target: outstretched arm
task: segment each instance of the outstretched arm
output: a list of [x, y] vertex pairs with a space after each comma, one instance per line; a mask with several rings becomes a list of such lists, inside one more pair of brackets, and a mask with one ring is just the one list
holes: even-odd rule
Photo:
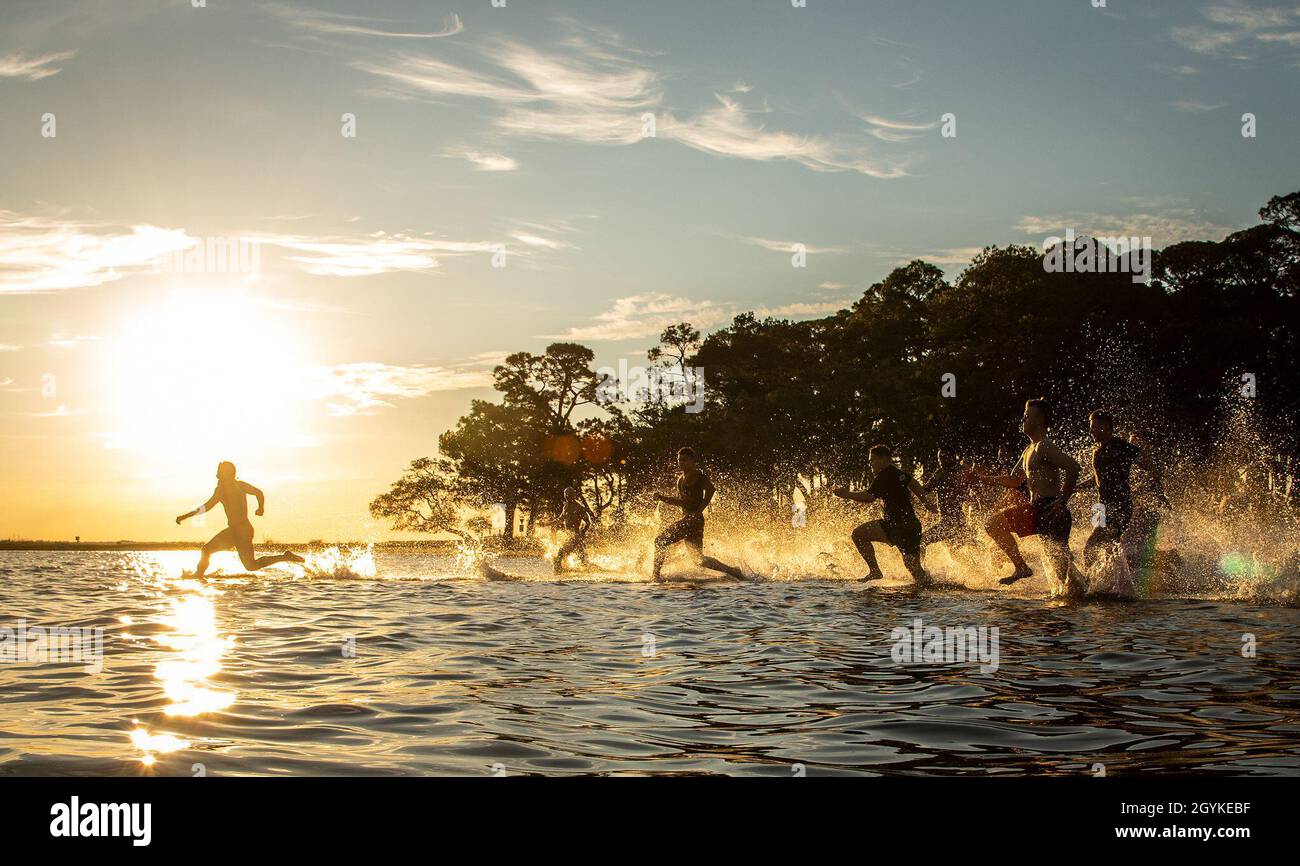
[[908, 479], [908, 488], [915, 497], [922, 502], [923, 506], [931, 513], [938, 513], [939, 510], [933, 496], [929, 495], [929, 490], [921, 485], [914, 477]]
[[254, 486], [245, 482], [241, 482], [244, 493], [248, 495], [253, 495], [257, 500], [258, 506], [256, 512], [257, 517], [264, 515], [264, 507], [265, 499], [264, 494], [261, 490]]
[[832, 493], [837, 497], [866, 504], [876, 501], [877, 497], [867, 491], [857, 492], [850, 491], [847, 487], [841, 487], [833, 490]]
[[1019, 463], [1015, 472], [1009, 475], [993, 475], [985, 474], [977, 470], [971, 470], [971, 477], [975, 480], [985, 484], [1004, 487], [1013, 489], [1018, 487], [1026, 481], [1023, 465]]
[[175, 522], [179, 525], [189, 518], [201, 513], [206, 513], [216, 506], [219, 502], [219, 496], [215, 489], [212, 496], [200, 507], [190, 511], [175, 518]]

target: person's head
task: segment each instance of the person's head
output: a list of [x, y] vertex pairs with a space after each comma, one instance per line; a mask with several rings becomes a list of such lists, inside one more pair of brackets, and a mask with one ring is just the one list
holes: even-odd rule
[[940, 468], [947, 469], [951, 468], [953, 464], [953, 455], [947, 450], [940, 448], [937, 452], [936, 457], [937, 463]]
[[877, 474], [893, 464], [893, 455], [892, 450], [889, 446], [882, 444], [877, 444], [872, 447], [869, 452], [869, 462], [873, 472]]
[[696, 468], [698, 464], [698, 458], [696, 452], [691, 447], [683, 447], [677, 451], [677, 462], [678, 468], [682, 471], [688, 471]]
[[216, 475], [218, 481], [233, 481], [236, 477], [236, 467], [231, 461], [223, 461], [218, 464]]
[[1091, 413], [1089, 417], [1089, 427], [1092, 438], [1098, 443], [1104, 443], [1114, 436], [1114, 419], [1107, 411], [1098, 410]]
[[1022, 431], [1031, 438], [1043, 436], [1051, 425], [1051, 410], [1050, 405], [1045, 398], [1037, 398], [1026, 401], [1022, 422]]
[[567, 501], [574, 501], [579, 497], [576, 489], [572, 487], [566, 487], [563, 492], [564, 499]]

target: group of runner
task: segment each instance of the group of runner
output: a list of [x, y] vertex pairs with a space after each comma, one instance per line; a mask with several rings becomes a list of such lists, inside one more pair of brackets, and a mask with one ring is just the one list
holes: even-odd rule
[[[1034, 574], [1021, 552], [1016, 538], [1039, 536], [1050, 571], [1067, 595], [1082, 593], [1078, 572], [1070, 567], [1069, 537], [1074, 524], [1069, 502], [1080, 489], [1096, 488], [1097, 500], [1090, 512], [1094, 528], [1084, 545], [1084, 565], [1089, 567], [1102, 549], [1118, 546], [1134, 516], [1131, 474], [1135, 464], [1151, 475], [1157, 497], [1165, 504], [1159, 473], [1139, 438], [1116, 435], [1114, 417], [1101, 409], [1088, 416], [1093, 446], [1089, 477], [1081, 482], [1082, 468], [1074, 458], [1046, 437], [1053, 420], [1050, 404], [1042, 398], [1026, 402], [1020, 427], [1030, 442], [1008, 474], [992, 474], [972, 465], [962, 468], [946, 450], [938, 452], [936, 468], [923, 486], [895, 465], [888, 445], [873, 446], [870, 457], [874, 480], [864, 493], [838, 489], [834, 494], [857, 502], [882, 502], [884, 519], [865, 523], [854, 530], [853, 539], [868, 567], [866, 582], [883, 578], [872, 550], [874, 542], [898, 547], [906, 566], [918, 584], [925, 585], [929, 579], [921, 563], [924, 547], [942, 540], [955, 548], [975, 541], [964, 507], [970, 493], [980, 486], [1002, 488], [1008, 493], [983, 524], [988, 536], [1010, 561], [1013, 571], [999, 582], [1009, 586]], [[940, 519], [923, 534], [912, 503], [913, 496]], [[1006, 466], [1005, 453], [1000, 451], [999, 462]]]
[[[949, 450], [941, 449], [924, 484], [897, 466], [890, 446], [875, 444], [868, 454], [873, 478], [865, 490], [835, 489], [834, 495], [854, 502], [882, 504], [883, 518], [861, 524], [852, 533], [852, 540], [867, 566], [866, 582], [884, 578], [874, 551], [877, 543], [898, 548], [905, 566], [919, 586], [930, 582], [921, 560], [926, 546], [942, 541], [955, 548], [975, 542], [975, 533], [966, 514], [966, 503], [978, 498], [981, 487], [1006, 491], [983, 523], [987, 534], [1010, 561], [1013, 571], [999, 582], [1007, 586], [1034, 575], [1021, 553], [1016, 538], [1039, 536], [1051, 572], [1067, 594], [1079, 594], [1078, 572], [1070, 567], [1069, 538], [1074, 521], [1068, 504], [1076, 492], [1094, 487], [1098, 493], [1090, 515], [1094, 528], [1083, 549], [1085, 568], [1104, 547], [1117, 548], [1134, 515], [1131, 475], [1134, 464], [1149, 473], [1157, 496], [1165, 504], [1158, 472], [1142, 442], [1135, 436], [1117, 436], [1113, 416], [1099, 409], [1089, 416], [1089, 430], [1094, 443], [1089, 476], [1081, 482], [1082, 466], [1046, 436], [1053, 420], [1051, 405], [1043, 398], [1026, 402], [1020, 428], [1030, 442], [1007, 474], [988, 473], [972, 463], [962, 464]], [[683, 447], [677, 455], [676, 495], [654, 494], [657, 501], [680, 508], [683, 516], [668, 526], [655, 538], [653, 576], [658, 579], [671, 546], [686, 543], [699, 566], [740, 578], [740, 569], [703, 555], [704, 512], [714, 497], [715, 486], [700, 468], [695, 450]], [[559, 574], [568, 556], [576, 551], [586, 566], [585, 537], [596, 521], [576, 489], [566, 489], [560, 523], [571, 534], [552, 561]], [[914, 499], [939, 518], [924, 532], [915, 511]], [[1006, 466], [1010, 458], [999, 448], [999, 465]]]

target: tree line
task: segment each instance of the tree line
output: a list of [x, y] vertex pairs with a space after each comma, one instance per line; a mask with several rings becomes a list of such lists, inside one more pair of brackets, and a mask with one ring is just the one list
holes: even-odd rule
[[[438, 438], [436, 456], [417, 459], [369, 509], [396, 529], [463, 534], [487, 529], [486, 508], [504, 507], [507, 539], [557, 513], [565, 486], [578, 487], [604, 524], [627, 520], [669, 481], [671, 453], [689, 443], [703, 456], [707, 470], [727, 484], [727, 498], [757, 515], [788, 518], [796, 489], [810, 511], [838, 485], [860, 483], [868, 477], [867, 449], [877, 441], [891, 444], [909, 468], [942, 447], [985, 459], [999, 447], [1015, 445], [1022, 400], [1044, 395], [1055, 404], [1058, 418], [1082, 420], [1094, 408], [1107, 407], [1128, 427], [1164, 444], [1173, 460], [1202, 460], [1219, 444], [1232, 412], [1247, 410], [1270, 459], [1294, 468], [1300, 371], [1296, 331], [1300, 260], [1300, 192], [1274, 198], [1259, 211], [1260, 223], [1217, 242], [1187, 241], [1152, 252], [1150, 281], [1137, 283], [1122, 269], [1049, 273], [1043, 252], [1025, 246], [987, 247], [951, 282], [934, 264], [918, 260], [896, 269], [846, 309], [824, 318], [796, 322], [743, 314], [707, 337], [686, 322], [665, 329], [646, 362], [683, 381], [703, 370], [703, 411], [663, 394], [611, 403], [603, 400], [592, 349], [575, 343], [553, 343], [541, 353], [515, 352], [493, 371], [497, 400], [474, 400], [468, 413]], [[1118, 260], [1093, 239], [1079, 238], [1074, 249]]]

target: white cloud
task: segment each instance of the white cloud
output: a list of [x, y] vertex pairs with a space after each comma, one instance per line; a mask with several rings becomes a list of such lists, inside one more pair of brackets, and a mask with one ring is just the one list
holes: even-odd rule
[[65, 405], [59, 405], [56, 409], [45, 412], [30, 412], [18, 413], [29, 417], [46, 418], [71, 417], [83, 414], [81, 410], [77, 410], [71, 409]]
[[41, 55], [31, 56], [15, 53], [0, 56], [0, 78], [20, 78], [30, 81], [40, 80], [58, 74], [62, 67], [57, 65], [75, 55], [75, 50]]
[[1259, 6], [1239, 0], [1228, 0], [1204, 7], [1202, 11], [1204, 22], [1176, 27], [1172, 32], [1173, 40], [1191, 51], [1209, 56], [1240, 60], [1252, 60], [1258, 46], [1283, 44], [1292, 47], [1300, 45], [1300, 7]]
[[753, 121], [749, 112], [737, 101], [721, 94], [716, 94], [719, 105], [683, 120], [667, 115], [658, 126], [659, 134], [701, 151], [717, 155], [760, 161], [782, 160], [795, 162], [816, 171], [852, 171], [883, 180], [907, 176], [904, 163], [882, 161], [870, 158], [858, 150], [839, 147], [821, 136], [808, 136], [769, 130]]
[[126, 274], [151, 269], [160, 257], [188, 249], [199, 241], [180, 230], [139, 224], [130, 228], [62, 219], [20, 215], [11, 211], [0, 211], [0, 294], [40, 292], [91, 287], [119, 279]]
[[492, 252], [498, 247], [498, 242], [486, 241], [465, 242], [379, 232], [361, 237], [323, 237], [284, 235], [265, 235], [254, 238], [257, 242], [290, 250], [289, 260], [308, 273], [319, 276], [356, 277], [399, 271], [429, 270], [439, 267], [439, 257]]
[[973, 258], [983, 252], [984, 247], [958, 247], [952, 248], [936, 249], [902, 257], [894, 263], [899, 266], [909, 264], [913, 261], [920, 259], [931, 264], [947, 266], [964, 266], [969, 264]]
[[528, 246], [551, 250], [570, 249], [573, 245], [567, 242], [543, 237], [524, 231], [516, 231], [511, 234], [511, 237]]
[[[873, 159], [856, 141], [841, 145], [822, 137], [768, 129], [732, 95], [716, 94], [718, 105], [690, 115], [678, 116], [666, 107], [663, 92], [664, 75], [640, 62], [639, 57], [612, 35], [583, 33], [563, 42], [564, 53], [548, 52], [507, 40], [493, 40], [477, 50], [485, 69], [471, 69], [426, 56], [404, 53], [352, 60], [353, 67], [383, 80], [391, 97], [428, 99], [465, 98], [488, 100], [502, 109], [493, 121], [497, 131], [513, 136], [609, 145], [630, 145], [644, 140], [645, 114], [655, 117], [655, 135], [713, 155], [760, 161], [790, 160], [817, 171], [851, 171], [878, 178], [904, 177], [905, 163]], [[745, 93], [749, 88], [736, 86], [731, 93]]]
[[1051, 236], [1063, 236], [1067, 229], [1073, 229], [1078, 236], [1088, 235], [1096, 237], [1151, 237], [1154, 246], [1161, 247], [1188, 240], [1220, 240], [1238, 229], [1201, 218], [1194, 211], [1177, 209], [1158, 213], [1139, 213], [1123, 215], [1084, 213], [1044, 216], [1024, 216], [1016, 225], [1016, 229], [1027, 235], [1045, 238]]
[[359, 16], [328, 12], [273, 3], [265, 5], [264, 9], [292, 26], [310, 34], [377, 37], [404, 39], [435, 39], [454, 35], [464, 32], [464, 26], [459, 16], [454, 13], [448, 15], [441, 30], [417, 30], [384, 28], [386, 22]]
[[519, 167], [518, 162], [513, 158], [501, 154], [464, 150], [466, 151], [447, 152], [446, 156], [464, 159], [472, 163], [477, 171], [498, 172], [516, 171]]
[[[710, 301], [698, 301], [662, 293], [647, 293], [617, 299], [612, 308], [596, 316], [592, 324], [573, 328], [561, 335], [548, 335], [553, 338], [591, 342], [657, 338], [666, 327], [686, 320], [703, 332], [726, 324], [744, 310], [733, 304]], [[827, 301], [797, 302], [781, 306], [752, 309], [757, 317], [806, 318], [827, 315], [848, 306], [852, 301], [835, 299]]]
[[415, 365], [411, 366], [395, 365], [378, 362], [355, 362], [315, 368], [309, 372], [306, 392], [311, 398], [323, 401], [331, 414], [343, 416], [372, 414], [376, 408], [392, 406], [395, 400], [420, 398], [436, 392], [492, 387], [491, 370], [480, 365], [457, 367]]
[[930, 131], [937, 129], [940, 125], [938, 121], [926, 122], [921, 122], [894, 120], [870, 114], [860, 114], [859, 118], [869, 125], [869, 134], [878, 139], [887, 142], [898, 143], [910, 141]]
[[[774, 252], [794, 253], [798, 244], [802, 242], [790, 241], [781, 241], [757, 237], [741, 237], [743, 242], [761, 247]], [[818, 247], [807, 243], [803, 243], [804, 251], [809, 254], [837, 254], [844, 253], [845, 249], [838, 247]]]
[[1225, 107], [1228, 103], [1212, 103], [1194, 100], [1177, 100], [1170, 104], [1177, 110], [1184, 113], [1206, 113], [1215, 111]]

